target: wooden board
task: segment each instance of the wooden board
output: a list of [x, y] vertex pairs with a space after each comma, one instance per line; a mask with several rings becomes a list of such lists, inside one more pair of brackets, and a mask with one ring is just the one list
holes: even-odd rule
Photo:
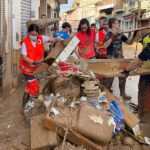
[[[87, 149], [96, 150], [102, 150], [103, 148], [99, 145], [98, 145], [90, 140], [86, 138], [78, 133], [70, 129], [67, 130], [67, 135], [66, 139], [76, 145], [82, 146]], [[54, 121], [48, 116], [46, 116], [43, 120], [42, 125], [43, 123], [43, 126], [54, 132], [57, 132], [60, 136], [64, 137], [65, 135], [66, 130], [64, 129], [66, 129], [65, 126], [63, 126], [59, 124], [58, 124]]]
[[30, 20], [26, 23], [28, 28], [31, 24], [37, 24], [41, 30], [42, 29], [45, 28], [52, 24], [56, 23], [60, 21], [60, 18], [51, 19], [47, 18], [43, 19], [35, 20]]
[[[125, 75], [121, 73], [133, 59], [103, 59], [105, 60], [101, 59], [95, 59], [97, 60], [92, 59], [94, 60], [89, 60], [85, 61], [88, 63], [87, 69], [91, 70], [92, 71], [97, 75], [108, 77], [117, 77], [115, 76], [121, 77], [125, 77]], [[137, 70], [131, 72], [128, 74], [132, 76], [135, 75], [143, 75], [150, 74], [150, 67], [148, 68], [140, 68]]]
[[103, 91], [107, 93], [104, 95], [110, 102], [114, 100], [117, 101], [122, 111], [124, 118], [125, 122], [131, 129], [137, 125], [140, 121], [133, 113], [129, 112], [125, 106], [123, 105], [122, 101], [121, 101], [107, 90]]
[[31, 150], [36, 150], [44, 148], [46, 149], [47, 147], [49, 150], [50, 146], [54, 146], [59, 145], [59, 142], [58, 142], [56, 133], [53, 132], [43, 127], [41, 123], [41, 119], [43, 118], [43, 115], [38, 115], [31, 118]]
[[[66, 45], [68, 45], [68, 43], [69, 43], [71, 39], [69, 39], [67, 40], [59, 42], [54, 48], [53, 47], [51, 51], [45, 59], [46, 60], [50, 59], [48, 58], [52, 58], [56, 59], [60, 54], [62, 52]], [[34, 73], [36, 74], [39, 73], [46, 71], [47, 71], [50, 66], [46, 63], [43, 62], [36, 70]]]

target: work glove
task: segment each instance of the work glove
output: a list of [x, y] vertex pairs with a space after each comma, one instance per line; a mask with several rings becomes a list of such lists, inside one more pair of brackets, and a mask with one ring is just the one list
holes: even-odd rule
[[35, 61], [31, 64], [36, 65], [38, 65], [42, 63], [42, 61]]
[[0, 58], [0, 65], [2, 65], [3, 61], [1, 55]]

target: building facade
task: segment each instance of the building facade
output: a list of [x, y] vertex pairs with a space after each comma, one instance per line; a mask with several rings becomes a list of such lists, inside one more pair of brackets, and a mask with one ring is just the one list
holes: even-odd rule
[[138, 22], [141, 22], [141, 26], [143, 27], [149, 25], [150, 25], [150, 1], [148, 0], [139, 0], [141, 1], [133, 0], [127, 0], [126, 3], [125, 8], [125, 12], [123, 16], [125, 21], [124, 28], [125, 30], [130, 29], [134, 29], [138, 27], [139, 26]]
[[79, 22], [82, 18], [86, 18], [89, 20], [90, 24], [92, 23], [96, 23], [96, 21], [99, 17], [104, 16], [105, 16], [109, 18], [115, 15], [120, 21], [122, 27], [123, 21], [124, 20], [122, 16], [124, 12], [124, 10], [125, 0], [87, 0], [74, 0], [74, 2], [70, 10], [66, 11], [62, 16], [62, 22], [67, 21], [71, 23], [73, 29], [76, 29], [79, 23]]

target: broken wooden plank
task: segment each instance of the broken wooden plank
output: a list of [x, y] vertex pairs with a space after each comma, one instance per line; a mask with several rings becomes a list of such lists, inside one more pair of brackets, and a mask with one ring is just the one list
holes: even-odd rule
[[130, 29], [130, 30], [119, 32], [122, 33], [126, 33], [133, 32], [146, 29], [150, 29], [150, 26], [146, 26], [148, 27], [143, 27], [135, 29]]
[[78, 36], [76, 36], [72, 37], [72, 38], [65, 48], [64, 49], [56, 60], [56, 62], [62, 61], [66, 61], [66, 60], [71, 54], [73, 52], [80, 41], [77, 37]]
[[50, 67], [49, 62], [48, 64], [48, 60], [52, 59], [51, 58], [55, 59], [55, 62], [63, 61], [67, 61], [66, 60], [69, 56], [75, 49], [78, 43], [79, 43], [79, 39], [75, 36], [73, 37], [68, 39], [60, 42], [54, 47], [45, 59], [43, 63], [38, 67], [34, 73], [37, 74], [37, 73], [41, 73], [48, 70]]
[[[52, 58], [56, 59], [63, 50], [65, 47], [65, 45], [69, 43], [71, 39], [67, 39], [69, 40], [59, 42], [58, 44], [57, 42], [57, 44], [54, 48], [53, 47], [51, 51], [45, 59], [45, 61], [51, 58]], [[41, 73], [47, 71], [49, 67], [50, 67], [48, 63], [44, 63], [43, 61], [43, 63], [39, 65], [39, 66], [34, 73], [37, 74], [37, 73]]]
[[43, 127], [41, 123], [43, 121], [41, 121], [43, 117], [43, 115], [38, 115], [31, 118], [31, 150], [36, 150], [44, 148], [50, 148], [50, 146], [55, 146], [59, 145], [59, 141], [56, 133], [49, 130]]
[[54, 132], [57, 132], [58, 134], [59, 135], [63, 137], [64, 137], [66, 131], [68, 133], [66, 139], [76, 145], [82, 146], [87, 149], [98, 150], [102, 150], [103, 148], [99, 145], [98, 145], [90, 140], [88, 139], [76, 132], [71, 129], [68, 129], [64, 126], [59, 124], [54, 121], [48, 116], [46, 116], [43, 120], [42, 125], [43, 123], [43, 126]]
[[41, 30], [42, 29], [48, 27], [48, 26], [58, 22], [60, 21], [60, 18], [51, 19], [49, 18], [44, 18], [46, 19], [32, 20], [27, 21], [26, 25], [27, 25], [28, 28], [31, 24], [37, 24]]
[[[94, 60], [89, 60], [85, 61], [88, 63], [87, 69], [88, 69], [92, 71], [97, 75], [104, 76], [109, 78], [110, 77], [125, 77], [125, 74], [120, 73], [128, 66], [128, 64], [132, 61], [134, 60], [132, 59], [107, 59], [101, 60], [103, 59], [98, 60], [97, 58], [96, 60], [92, 59]], [[142, 67], [130, 72], [129, 74], [130, 76], [139, 75], [143, 75], [150, 74], [150, 66], [149, 68], [147, 67], [143, 67], [142, 69]], [[145, 61], [144, 63], [146, 63]]]
[[104, 95], [110, 102], [114, 100], [117, 101], [117, 102], [119, 105], [123, 114], [125, 123], [132, 129], [133, 128], [138, 124], [139, 124], [140, 120], [132, 113], [127, 110], [127, 109], [119, 99], [112, 94], [107, 90], [105, 90], [106, 94]]

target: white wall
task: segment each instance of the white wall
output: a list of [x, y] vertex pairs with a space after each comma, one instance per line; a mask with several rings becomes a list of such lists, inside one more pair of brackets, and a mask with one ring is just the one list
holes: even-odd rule
[[13, 0], [13, 11], [12, 9], [13, 13], [12, 12], [13, 16], [13, 47], [14, 49], [18, 49], [20, 48], [20, 44], [19, 44], [21, 40], [21, 0]]

